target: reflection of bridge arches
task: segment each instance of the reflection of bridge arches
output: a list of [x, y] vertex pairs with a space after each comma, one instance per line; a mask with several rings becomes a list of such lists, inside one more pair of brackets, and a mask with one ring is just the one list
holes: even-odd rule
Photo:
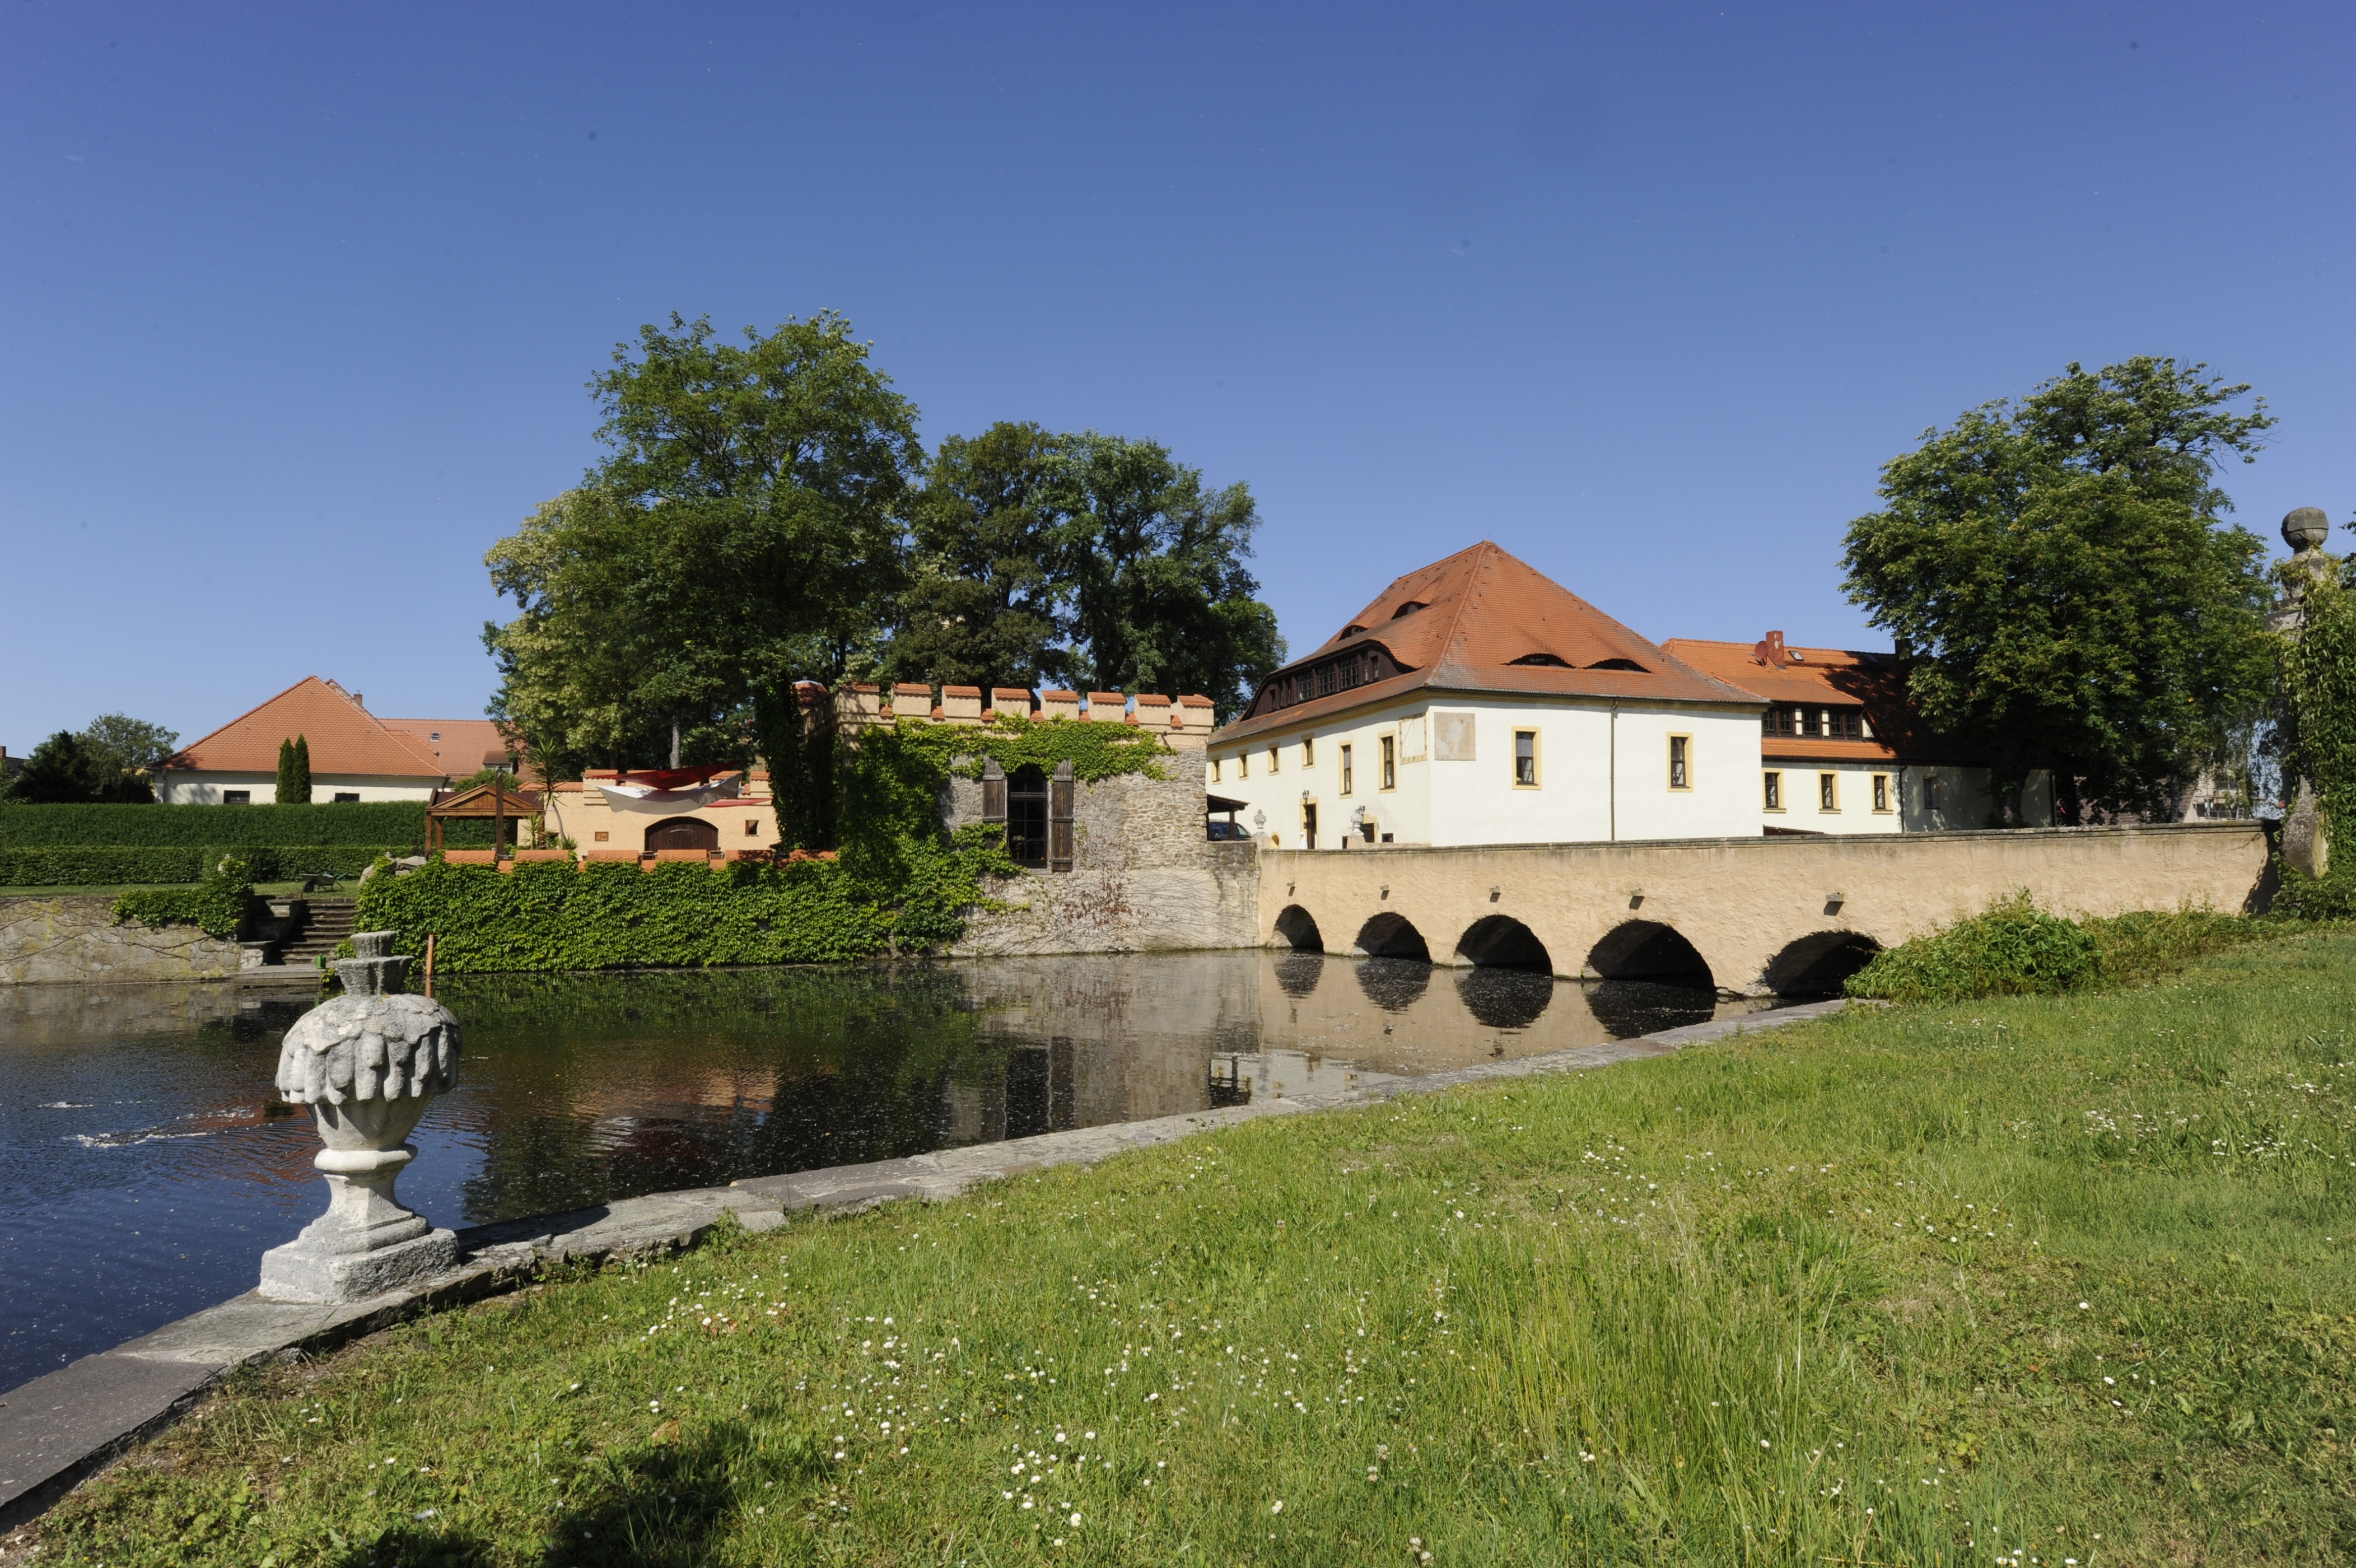
[[1802, 937], [1786, 945], [1767, 965], [1763, 977], [1765, 986], [1781, 996], [1838, 996], [1847, 979], [1866, 966], [1882, 949], [1869, 937], [1855, 931], [1826, 930]]
[[1551, 974], [1554, 969], [1547, 949], [1523, 922], [1503, 915], [1491, 915], [1477, 921], [1463, 933], [1457, 945], [1457, 953], [1476, 966], [1522, 970]]
[[1428, 961], [1406, 958], [1369, 957], [1353, 965], [1364, 994], [1377, 1006], [1391, 1012], [1403, 1012], [1422, 997], [1428, 988], [1433, 969]]
[[1461, 972], [1457, 979], [1458, 991], [1469, 1012], [1481, 1025], [1504, 1031], [1528, 1028], [1545, 1011], [1552, 1000], [1556, 983], [1550, 972], [1490, 965]]
[[1596, 943], [1585, 961], [1588, 971], [1605, 980], [1653, 980], [1704, 986], [1715, 983], [1709, 967], [1697, 949], [1673, 928], [1651, 920], [1628, 920], [1616, 927]]
[[1325, 960], [1322, 952], [1309, 951], [1293, 951], [1277, 958], [1274, 963], [1274, 973], [1279, 988], [1290, 997], [1302, 998], [1313, 993], [1321, 978]]
[[1275, 933], [1297, 950], [1323, 953], [1324, 950], [1322, 935], [1314, 919], [1306, 909], [1298, 905], [1289, 905], [1279, 914], [1274, 923]]
[[1367, 920], [1358, 933], [1355, 945], [1359, 951], [1370, 957], [1408, 959], [1427, 963], [1431, 961], [1429, 949], [1421, 933], [1403, 917], [1392, 912], [1384, 912]]

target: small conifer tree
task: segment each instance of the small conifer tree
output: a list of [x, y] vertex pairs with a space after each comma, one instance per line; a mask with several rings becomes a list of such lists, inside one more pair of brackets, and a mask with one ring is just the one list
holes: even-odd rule
[[294, 742], [290, 737], [282, 739], [276, 765], [275, 799], [280, 804], [293, 801], [295, 778]]
[[291, 794], [282, 794], [280, 799], [296, 803], [312, 803], [313, 790], [310, 757], [305, 736], [298, 734], [293, 743], [293, 790]]

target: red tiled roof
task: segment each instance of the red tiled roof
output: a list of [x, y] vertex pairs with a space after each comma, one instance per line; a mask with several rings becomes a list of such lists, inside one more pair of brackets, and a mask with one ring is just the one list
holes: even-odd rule
[[466, 777], [487, 766], [504, 765], [512, 752], [519, 750], [503, 736], [497, 722], [487, 718], [455, 719], [418, 719], [385, 718], [380, 721], [386, 728], [404, 735], [436, 757], [444, 771], [454, 777]]
[[1894, 654], [1787, 645], [1786, 652], [1798, 658], [1779, 667], [1760, 657], [1753, 644], [1671, 638], [1663, 646], [1692, 666], [1773, 704], [1862, 706], [1875, 739], [1847, 740], [1794, 736], [1768, 736], [1762, 739], [1762, 754], [1770, 758], [1825, 760], [1864, 759], [1971, 765], [1987, 759], [1926, 725], [1907, 698], [1905, 671]]
[[299, 735], [305, 737], [314, 776], [370, 775], [439, 779], [451, 772], [422, 741], [388, 728], [334, 682], [312, 675], [184, 748], [166, 765], [172, 771], [273, 772], [276, 768], [280, 743]]
[[1269, 682], [1345, 651], [1378, 647], [1401, 672], [1356, 688], [1237, 719], [1215, 737], [1223, 741], [1348, 710], [1418, 690], [1755, 705], [1754, 696], [1692, 668], [1486, 540], [1395, 581], [1334, 637], [1270, 677]]

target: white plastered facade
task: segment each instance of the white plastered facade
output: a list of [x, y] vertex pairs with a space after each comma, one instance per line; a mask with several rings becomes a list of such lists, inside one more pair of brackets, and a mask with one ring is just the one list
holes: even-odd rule
[[[1273, 847], [1304, 848], [1306, 805], [1317, 808], [1317, 849], [1365, 847], [1352, 819], [1361, 807], [1375, 822], [1376, 842], [1441, 846], [1754, 836], [1760, 832], [1758, 707], [1745, 704], [1633, 705], [1590, 699], [1451, 698], [1420, 691], [1408, 698], [1210, 746], [1210, 794], [1245, 802], [1236, 819]], [[1534, 736], [1535, 784], [1516, 783], [1516, 739], [1523, 731]], [[1671, 786], [1671, 738], [1684, 740], [1686, 788]], [[1382, 786], [1384, 740], [1394, 746], [1394, 782]], [[1349, 751], [1349, 789], [1343, 789], [1344, 747]], [[1312, 742], [1313, 761], [1304, 760], [1303, 741]], [[1469, 722], [1470, 747], [1460, 740]]]
[[[181, 771], [169, 773], [158, 779], [157, 800], [164, 804], [221, 804], [232, 791], [246, 791], [248, 804], [275, 804], [275, 772]], [[428, 800], [441, 780], [394, 776], [344, 776], [315, 774], [312, 780], [312, 803], [332, 803], [339, 794], [357, 795], [359, 801]]]

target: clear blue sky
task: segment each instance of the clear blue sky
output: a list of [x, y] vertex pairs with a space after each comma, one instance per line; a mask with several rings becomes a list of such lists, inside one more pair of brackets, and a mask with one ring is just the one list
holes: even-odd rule
[[2269, 539], [2288, 507], [2356, 505], [2351, 454], [2351, 9], [2341, 5], [1598, 5], [1509, 7], [753, 5], [95, 5], [12, 0], [0, 14], [1, 570], [6, 587], [0, 737], [12, 752], [115, 709], [198, 735], [307, 672], [337, 678], [384, 714], [472, 715], [490, 692], [483, 551], [594, 457], [585, 381], [637, 326], [676, 310], [733, 328], [838, 307], [922, 411], [928, 441], [1008, 418], [1162, 439], [1215, 482], [1248, 481], [1264, 511], [1258, 570], [1296, 650], [1317, 643], [1394, 575], [1490, 536], [1644, 633], [1886, 646], [1838, 591], [1842, 528], [1871, 504], [1876, 468], [1930, 425], [2080, 361], [2168, 353], [2255, 384], [2282, 419], [2267, 454], [2227, 477], [2242, 519]]

